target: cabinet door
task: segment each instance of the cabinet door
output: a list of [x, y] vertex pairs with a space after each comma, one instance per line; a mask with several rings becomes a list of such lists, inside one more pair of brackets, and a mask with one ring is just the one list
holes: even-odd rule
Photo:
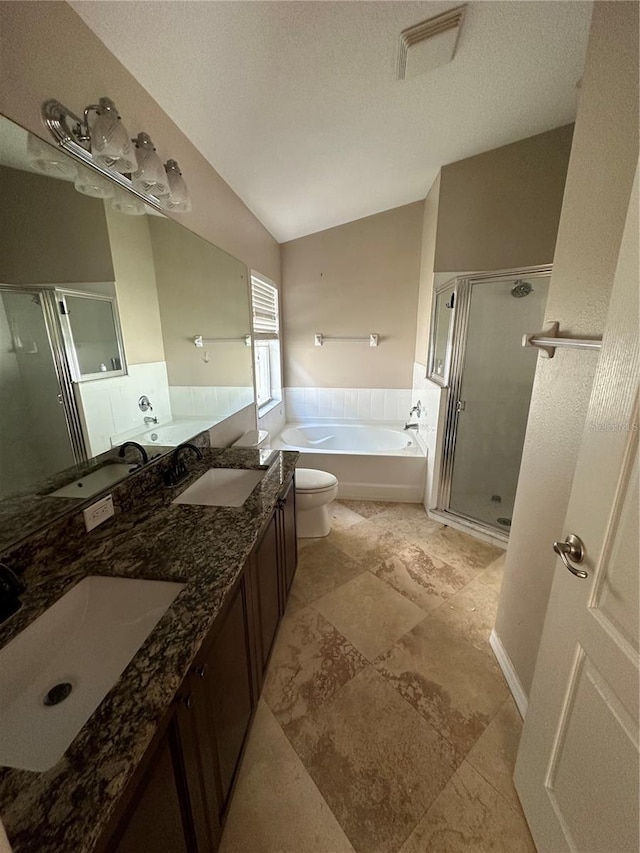
[[165, 734], [159, 743], [146, 770], [144, 778], [136, 790], [127, 810], [106, 848], [111, 853], [193, 853], [197, 849], [177, 749], [176, 732], [173, 719]]
[[285, 603], [294, 578], [297, 565], [297, 546], [296, 523], [295, 487], [292, 479], [289, 487], [279, 502], [281, 547], [281, 555], [284, 585], [284, 599]]
[[263, 673], [267, 664], [281, 615], [280, 564], [279, 558], [278, 513], [276, 512], [271, 518], [262, 538], [256, 549], [254, 556], [253, 577], [254, 595], [256, 600], [257, 620], [256, 630], [259, 649], [259, 668]]
[[198, 739], [203, 784], [213, 837], [219, 830], [219, 821], [225, 812], [253, 712], [254, 702], [245, 579], [243, 578], [237, 588], [229, 605], [221, 616], [221, 624], [212, 641], [203, 651], [194, 665], [190, 681], [193, 699], [192, 712]]

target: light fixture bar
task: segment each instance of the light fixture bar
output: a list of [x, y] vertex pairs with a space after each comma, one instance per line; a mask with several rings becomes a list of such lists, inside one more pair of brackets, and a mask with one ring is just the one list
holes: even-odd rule
[[[146, 204], [161, 212], [165, 212], [157, 197], [141, 192], [133, 187], [131, 180], [122, 174], [99, 164], [94, 160], [92, 154], [76, 139], [86, 139], [86, 134], [82, 133], [85, 122], [58, 101], [54, 99], [49, 99], [42, 104], [42, 116], [44, 123], [58, 144], [74, 158], [134, 195]], [[69, 121], [77, 123], [78, 127], [77, 133], [69, 126]]]

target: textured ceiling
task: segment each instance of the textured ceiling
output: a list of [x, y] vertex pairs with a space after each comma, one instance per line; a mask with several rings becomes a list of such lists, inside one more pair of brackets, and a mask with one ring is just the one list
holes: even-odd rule
[[74, 2], [70, 4], [185, 133], [276, 238], [284, 241], [424, 198], [441, 165], [568, 123], [575, 118], [579, 79], [583, 69], [592, 4], [578, 0], [542, 2], [480, 0], [469, 4], [454, 61], [425, 75], [398, 82], [395, 74], [400, 30], [458, 4], [442, 2], [314, 2], [245, 2], [104, 1]]

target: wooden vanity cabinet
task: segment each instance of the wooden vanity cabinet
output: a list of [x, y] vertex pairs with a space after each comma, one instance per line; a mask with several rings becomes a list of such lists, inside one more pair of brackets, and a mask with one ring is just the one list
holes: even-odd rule
[[211, 853], [217, 850], [263, 680], [265, 671], [294, 576], [297, 560], [295, 517], [295, 490], [292, 477], [284, 486], [277, 503], [241, 575], [198, 654], [152, 744], [124, 795], [111, 829], [99, 849], [105, 853]]

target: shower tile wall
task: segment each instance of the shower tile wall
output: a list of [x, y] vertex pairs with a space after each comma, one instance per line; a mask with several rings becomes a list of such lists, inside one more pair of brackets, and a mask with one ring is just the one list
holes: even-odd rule
[[391, 422], [406, 421], [411, 407], [412, 389], [317, 388], [302, 388], [290, 387], [284, 389], [287, 418], [294, 421], [309, 420], [387, 421]]

